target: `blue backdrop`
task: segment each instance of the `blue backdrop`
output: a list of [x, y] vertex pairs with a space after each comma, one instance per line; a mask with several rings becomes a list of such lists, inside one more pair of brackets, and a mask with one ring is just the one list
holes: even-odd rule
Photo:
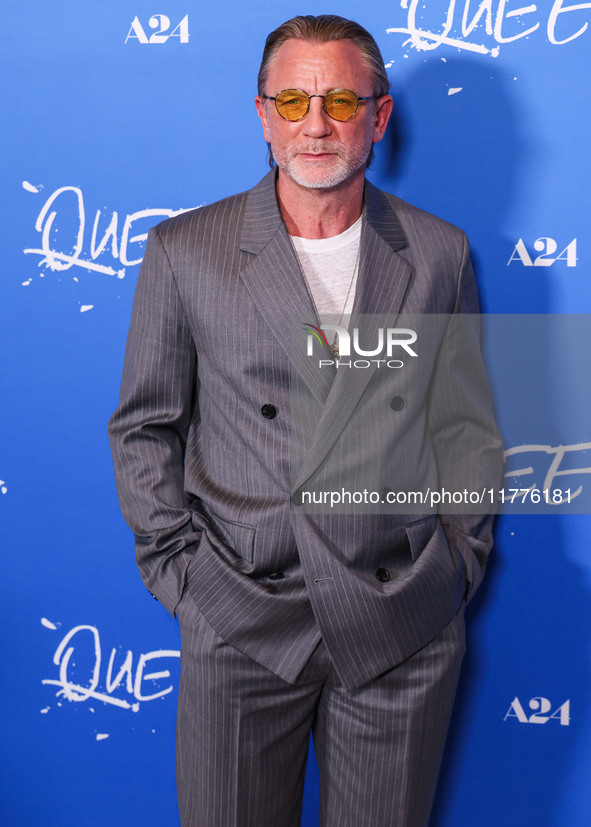
[[[194, 0], [27, 1], [4, 9], [0, 61], [5, 88], [1, 164], [4, 184], [4, 262], [1, 290], [2, 402], [0, 505], [5, 573], [2, 606], [2, 824], [30, 827], [172, 826], [177, 823], [173, 757], [179, 638], [176, 623], [148, 596], [135, 569], [131, 535], [119, 514], [105, 425], [115, 406], [134, 287], [148, 228], [164, 217], [250, 187], [265, 173], [265, 147], [252, 100], [265, 34], [293, 14], [330, 12], [356, 18], [376, 36], [388, 66], [396, 107], [394, 127], [379, 149], [370, 177], [376, 184], [463, 227], [471, 239], [484, 309], [495, 314], [587, 314], [591, 309], [589, 250], [591, 3], [545, 0], [526, 6], [512, 0], [369, 0], [365, 3], [220, 2], [210, 7]], [[551, 514], [532, 505], [528, 514], [506, 514], [498, 520], [496, 552], [485, 584], [470, 607], [469, 647], [433, 820], [435, 827], [518, 825], [577, 827], [591, 823], [591, 765], [590, 656], [591, 520], [583, 508]], [[559, 485], [591, 489], [591, 424], [586, 396], [590, 375], [585, 336], [570, 342], [540, 335], [523, 362], [524, 339], [488, 340], [488, 355], [511, 468], [531, 467], [527, 484], [541, 485], [559, 445], [568, 446]], [[304, 825], [314, 827], [317, 774], [312, 762], [308, 776]], [[523, 400], [520, 379], [535, 376], [533, 393]]]

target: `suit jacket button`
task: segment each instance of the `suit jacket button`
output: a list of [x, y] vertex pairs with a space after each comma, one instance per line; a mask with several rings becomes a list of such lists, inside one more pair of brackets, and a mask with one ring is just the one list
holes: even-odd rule
[[390, 407], [395, 411], [400, 411], [404, 406], [404, 401], [402, 397], [398, 396], [394, 396], [390, 401]]
[[388, 570], [384, 568], [378, 568], [376, 572], [376, 577], [379, 581], [384, 583], [390, 581], [390, 574]]
[[263, 416], [267, 419], [272, 419], [277, 415], [277, 410], [275, 406], [269, 403], [265, 403], [261, 408], [261, 412]]
[[303, 504], [303, 493], [302, 489], [297, 489], [293, 494], [291, 498], [292, 505], [299, 506]]
[[279, 580], [284, 578], [284, 574], [281, 572], [277, 571], [269, 574], [268, 576], [270, 580]]

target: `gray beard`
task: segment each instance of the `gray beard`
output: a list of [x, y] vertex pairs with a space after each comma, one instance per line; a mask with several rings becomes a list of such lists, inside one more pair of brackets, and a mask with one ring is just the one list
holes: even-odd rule
[[[366, 166], [372, 146], [356, 145], [348, 147], [341, 142], [332, 141], [300, 146], [296, 151], [289, 151], [277, 154], [273, 150], [272, 142], [270, 146], [270, 153], [279, 168], [299, 185], [306, 188], [315, 189], [327, 189], [337, 186], [357, 172], [361, 168]], [[297, 160], [298, 152], [316, 152], [329, 151], [334, 152], [336, 149], [339, 159], [338, 165], [325, 169], [323, 175], [319, 176], [317, 170], [313, 175], [307, 176], [307, 170], [298, 167]]]

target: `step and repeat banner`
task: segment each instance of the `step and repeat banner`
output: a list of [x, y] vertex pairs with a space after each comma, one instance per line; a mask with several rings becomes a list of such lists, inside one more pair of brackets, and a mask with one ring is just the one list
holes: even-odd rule
[[[581, 826], [591, 823], [591, 646], [591, 383], [590, 154], [591, 3], [562, 0], [369, 0], [365, 3], [221, 2], [213, 5], [187, 0], [28, 1], [4, 9], [1, 54], [4, 94], [2, 148], [4, 266], [1, 279], [2, 409], [0, 444], [0, 516], [4, 568], [2, 610], [2, 757], [0, 818], [3, 824], [24, 827], [171, 827], [178, 823], [174, 779], [175, 706], [179, 672], [178, 624], [145, 591], [135, 567], [132, 536], [119, 513], [105, 425], [117, 402], [124, 348], [134, 290], [148, 229], [164, 218], [252, 187], [266, 172], [266, 148], [253, 103], [260, 57], [267, 32], [295, 14], [337, 13], [358, 20], [375, 35], [387, 65], [396, 107], [390, 133], [378, 149], [369, 177], [377, 185], [464, 228], [470, 237], [485, 318], [486, 351], [506, 453], [505, 503], [496, 524], [496, 548], [485, 583], [469, 609], [469, 645], [432, 822], [437, 827]], [[316, 825], [317, 770], [311, 754], [303, 824]]]

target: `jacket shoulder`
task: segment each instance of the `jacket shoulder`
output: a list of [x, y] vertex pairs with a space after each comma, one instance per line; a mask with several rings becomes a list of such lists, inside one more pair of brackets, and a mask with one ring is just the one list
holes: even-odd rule
[[451, 242], [463, 244], [466, 237], [465, 232], [459, 227], [435, 215], [407, 202], [391, 193], [382, 192], [395, 213], [407, 235], [411, 237], [428, 233]]
[[207, 236], [214, 229], [219, 233], [225, 228], [240, 226], [249, 191], [245, 191], [219, 200], [213, 203], [199, 207], [180, 213], [157, 224], [155, 228], [163, 242], [172, 243], [180, 237], [185, 237], [189, 236], [193, 238]]

